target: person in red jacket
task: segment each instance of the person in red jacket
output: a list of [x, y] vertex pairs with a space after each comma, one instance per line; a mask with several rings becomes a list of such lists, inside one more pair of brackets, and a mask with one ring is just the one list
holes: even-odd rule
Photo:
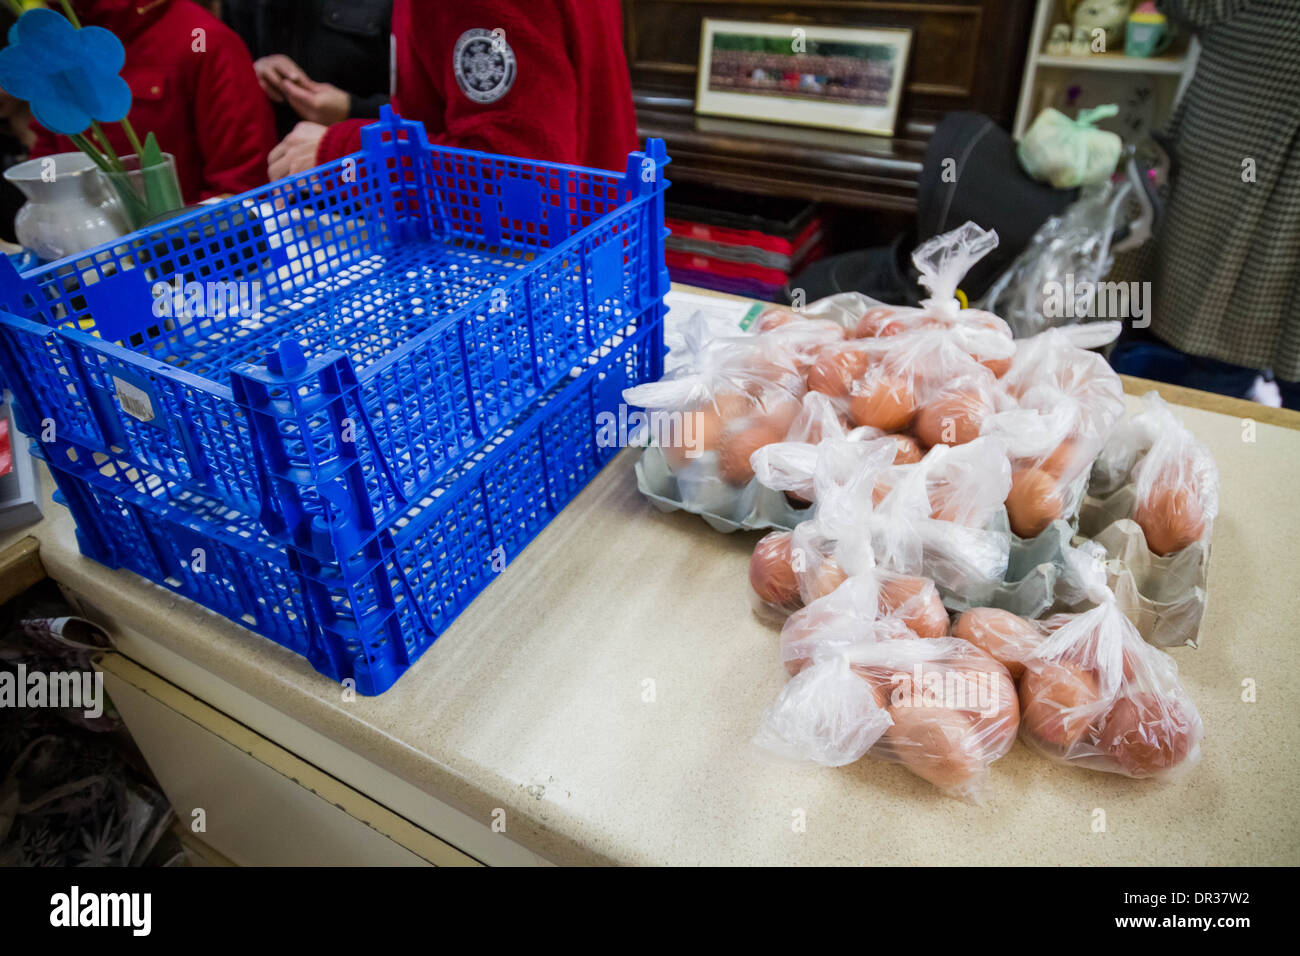
[[[186, 0], [72, 0], [82, 26], [93, 25], [109, 28], [125, 44], [126, 60], [121, 74], [132, 90], [131, 124], [142, 139], [151, 130], [163, 151], [174, 155], [183, 199], [190, 204], [215, 196], [244, 192], [266, 182], [266, 156], [276, 141], [272, 108], [257, 83], [250, 56], [239, 37], [206, 10]], [[38, 126], [32, 157], [77, 150], [70, 140]], [[104, 131], [119, 156], [135, 152], [119, 124], [105, 124]]]
[[[395, 0], [393, 10], [394, 88], [391, 105], [403, 118], [422, 121], [432, 143], [529, 158], [622, 171], [628, 154], [638, 146], [629, 75], [623, 50], [620, 0]], [[269, 155], [269, 177], [275, 180], [360, 149], [360, 128], [370, 121], [350, 120], [328, 126], [302, 121]]]

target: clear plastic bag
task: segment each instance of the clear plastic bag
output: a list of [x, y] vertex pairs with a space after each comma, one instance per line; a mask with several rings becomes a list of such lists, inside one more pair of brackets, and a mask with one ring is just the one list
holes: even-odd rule
[[1018, 339], [1034, 336], [1048, 328], [1090, 322], [1101, 310], [1096, 297], [1097, 283], [1107, 275], [1112, 265], [1112, 238], [1133, 185], [1127, 181], [1090, 187], [1062, 215], [1049, 218], [1035, 233], [1028, 245], [992, 284], [981, 301], [981, 306], [1003, 317]]
[[[857, 441], [842, 439], [823, 440], [817, 447], [803, 443], [782, 443], [754, 456], [759, 472], [779, 490], [796, 489], [816, 500], [809, 518], [789, 532], [773, 532], [759, 541], [750, 560], [750, 581], [753, 592], [764, 604], [785, 614], [829, 594], [849, 575], [874, 565], [872, 526], [872, 491], [878, 474], [892, 463], [896, 446], [891, 438]], [[810, 489], [806, 470], [810, 451], [815, 452]]]
[[1144, 533], [1149, 549], [1156, 555], [1171, 555], [1198, 541], [1209, 540], [1212, 523], [1218, 512], [1218, 476], [1216, 463], [1208, 450], [1182, 423], [1154, 392], [1147, 401], [1158, 423], [1157, 433], [1149, 450], [1134, 469], [1136, 496], [1133, 517]]
[[943, 596], [958, 595], [977, 602], [1001, 581], [1007, 568], [1010, 539], [1000, 515], [1011, 477], [1004, 448], [995, 439], [979, 439], [959, 447], [936, 446], [917, 464], [891, 464], [892, 436], [855, 442], [851, 432], [847, 438], [824, 441], [820, 446], [788, 442], [768, 446], [753, 456], [757, 476], [767, 486], [816, 499], [813, 516], [789, 533], [773, 533], [759, 542], [750, 564], [751, 586], [762, 602], [786, 614], [834, 590], [843, 578], [875, 564], [883, 572], [933, 579]]
[[[985, 420], [984, 434], [1001, 440], [1006, 445], [1012, 465], [1012, 482], [1006, 505], [1012, 531], [1020, 538], [1034, 538], [1056, 519], [1069, 519], [1078, 512], [1092, 464], [1125, 411], [1121, 381], [1101, 355], [1076, 346], [1080, 334], [1063, 330], [1051, 330], [1021, 342], [1010, 369], [1002, 379], [1008, 395], [1016, 404]], [[1089, 334], [1096, 337], [1110, 329], [1094, 329]]]
[[966, 273], [998, 243], [997, 233], [968, 222], [951, 231], [929, 239], [914, 250], [912, 260], [919, 273], [919, 282], [930, 294], [916, 307], [887, 305], [856, 292], [841, 293], [821, 299], [800, 310], [802, 316], [834, 322], [841, 326], [849, 340], [886, 339], [915, 332], [947, 330], [951, 338], [997, 374], [1001, 373], [1014, 351], [1011, 327], [995, 314], [980, 309], [964, 308], [957, 296], [957, 290]]
[[749, 458], [756, 448], [782, 439], [801, 410], [804, 381], [795, 350], [752, 336], [704, 340], [702, 326], [686, 333], [692, 356], [662, 380], [625, 389], [624, 400], [647, 410], [649, 438], [662, 449], [670, 469], [677, 476], [686, 504], [707, 506], [732, 493], [718, 484], [739, 490], [753, 478]]
[[[856, 616], [871, 612], [860, 604], [873, 590], [868, 586], [856, 598], [859, 607], [824, 612], [820, 627], [812, 628], [807, 660], [762, 717], [755, 743], [783, 756], [837, 766], [853, 762], [865, 754], [881, 760], [900, 763], [948, 795], [976, 802], [986, 796], [990, 765], [1013, 746], [1020, 718], [1014, 684], [1003, 666], [968, 642], [949, 637], [920, 638], [889, 616], [867, 624]], [[861, 638], [855, 643], [843, 643], [853, 633]], [[849, 594], [851, 581], [840, 590]], [[804, 613], [824, 610], [810, 606]]]
[[1196, 708], [1179, 680], [1175, 663], [1169, 655], [1146, 643], [1122, 611], [1106, 583], [1104, 554], [1090, 548], [1067, 553], [1071, 581], [1079, 596], [1096, 605], [1090, 610], [1054, 619], [1052, 631], [1025, 661], [1020, 684], [1022, 738], [1034, 749], [1057, 762], [1135, 777], [1168, 777], [1197, 762], [1204, 730]]
[[1080, 110], [1074, 120], [1052, 108], [1044, 109], [1035, 119], [1019, 143], [1017, 153], [1022, 166], [1030, 176], [1058, 188], [1069, 188], [1104, 182], [1115, 172], [1122, 147], [1122, 140], [1117, 134], [1093, 127], [1097, 121], [1117, 115], [1119, 108], [1111, 103], [1091, 109]]
[[1010, 340], [996, 333], [971, 331], [964, 342], [946, 329], [932, 329], [878, 339], [864, 339], [852, 344], [868, 359], [864, 370], [852, 379], [841, 405], [853, 425], [873, 427], [892, 432], [910, 430], [922, 445], [959, 444], [978, 436], [983, 419], [995, 409], [996, 374], [971, 354], [968, 344], [986, 339], [1010, 345]]
[[1133, 471], [1139, 461], [1150, 449], [1160, 431], [1168, 423], [1172, 413], [1162, 398], [1154, 391], [1143, 396], [1144, 410], [1138, 414], [1120, 421], [1116, 426], [1094, 462], [1089, 483], [1089, 493], [1096, 497], [1105, 497], [1117, 491], [1131, 480]]

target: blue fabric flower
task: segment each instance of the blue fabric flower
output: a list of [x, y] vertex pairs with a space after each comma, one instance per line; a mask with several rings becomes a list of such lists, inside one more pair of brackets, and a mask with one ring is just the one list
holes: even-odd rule
[[109, 30], [93, 26], [76, 29], [63, 16], [53, 10], [36, 8], [24, 12], [9, 30], [9, 45], [0, 52], [0, 87], [16, 98], [27, 101], [36, 120], [55, 133], [73, 135], [84, 132], [92, 121], [118, 122], [128, 114], [131, 104], [131, 90], [119, 74], [126, 58], [122, 42]]

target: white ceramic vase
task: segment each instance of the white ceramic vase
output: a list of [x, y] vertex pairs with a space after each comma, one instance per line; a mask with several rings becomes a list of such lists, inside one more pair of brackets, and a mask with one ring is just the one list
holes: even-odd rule
[[4, 176], [24, 193], [27, 200], [15, 217], [15, 233], [19, 243], [46, 261], [63, 258], [116, 238], [130, 231], [127, 219], [116, 196], [92, 160], [81, 152], [69, 152], [29, 160], [6, 169]]

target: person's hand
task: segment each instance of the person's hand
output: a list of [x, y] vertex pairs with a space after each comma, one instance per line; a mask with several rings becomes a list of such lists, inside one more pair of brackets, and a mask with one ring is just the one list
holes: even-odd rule
[[273, 54], [257, 59], [254, 63], [254, 70], [260, 86], [273, 102], [284, 102], [283, 86], [286, 81], [307, 79], [305, 74], [292, 59], [283, 54]]
[[304, 120], [327, 125], [347, 119], [349, 114], [350, 98], [346, 92], [328, 83], [318, 83], [304, 76], [299, 79], [286, 79], [281, 88], [285, 98], [298, 115]]
[[302, 121], [296, 124], [293, 130], [278, 144], [273, 148], [268, 157], [268, 178], [272, 181], [310, 169], [316, 165], [316, 153], [321, 139], [326, 131], [326, 127], [318, 123]]

